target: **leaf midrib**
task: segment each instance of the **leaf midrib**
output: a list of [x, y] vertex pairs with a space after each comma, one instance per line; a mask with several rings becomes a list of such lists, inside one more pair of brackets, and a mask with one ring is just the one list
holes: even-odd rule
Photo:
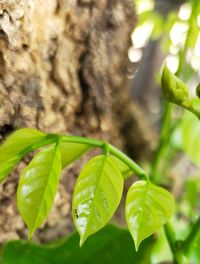
[[[150, 184], [149, 182], [145, 182], [145, 186], [146, 184], [144, 192], [140, 200], [141, 200], [141, 205], [142, 209], [139, 214], [138, 219], [139, 224], [138, 227], [138, 234], [140, 229], [142, 222], [142, 220], [144, 212], [145, 198], [145, 197], [147, 193], [149, 184]], [[137, 236], [136, 243], [138, 247], [138, 235]]]
[[[98, 177], [97, 183], [95, 188], [93, 201], [92, 204], [95, 204], [96, 198], [96, 194], [100, 180], [104, 172], [103, 173], [105, 165], [105, 164], [107, 157], [108, 156], [104, 156], [102, 161], [102, 165], [100, 169], [100, 173]], [[84, 234], [83, 240], [85, 236], [85, 235], [87, 232], [87, 230], [91, 220], [91, 216], [93, 215], [94, 210], [94, 206], [91, 206], [91, 212], [89, 216], [88, 220]]]
[[41, 209], [44, 202], [44, 198], [47, 191], [47, 189], [49, 185], [49, 181], [51, 177], [49, 176], [51, 176], [54, 165], [57, 155], [56, 155], [59, 150], [58, 145], [56, 145], [54, 151], [54, 155], [52, 152], [53, 159], [52, 157], [53, 162], [51, 164], [49, 171], [47, 183], [44, 190], [41, 201], [38, 212], [36, 216], [32, 230], [33, 231], [31, 231], [29, 236], [33, 236], [32, 235], [34, 231], [37, 227], [35, 227], [38, 220], [38, 218], [40, 214]]

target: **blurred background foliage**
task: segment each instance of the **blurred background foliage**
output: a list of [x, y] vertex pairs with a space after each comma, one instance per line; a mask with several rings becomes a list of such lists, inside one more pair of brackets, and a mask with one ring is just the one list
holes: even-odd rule
[[[168, 68], [188, 85], [189, 92], [191, 97], [196, 97], [195, 90], [199, 83], [200, 67], [200, 1], [193, 0], [187, 1], [142, 0], [135, 2], [138, 15], [138, 22], [137, 27], [132, 34], [132, 45], [129, 50], [129, 58], [132, 63], [132, 67], [129, 72], [129, 78], [132, 80], [130, 90], [131, 95], [142, 105], [146, 112], [153, 128], [157, 130], [160, 135], [160, 139], [155, 144], [155, 154], [152, 163], [147, 165], [154, 180], [160, 184], [166, 186], [171, 189], [177, 201], [177, 213], [171, 221], [177, 236], [180, 240], [184, 239], [189, 232], [192, 222], [196, 220], [200, 210], [200, 172], [199, 168], [200, 162], [200, 124], [198, 119], [192, 114], [164, 101], [160, 92], [160, 69], [165, 58]], [[152, 258], [153, 263], [159, 263], [163, 261], [170, 261], [170, 253], [162, 230], [158, 235], [153, 251]], [[199, 263], [199, 236], [190, 253], [189, 263]]]
[[[195, 89], [199, 82], [200, 68], [200, 0], [194, 0], [186, 1], [182, 0], [134, 0], [138, 19], [136, 28], [131, 35], [132, 45], [129, 49], [128, 54], [130, 61], [130, 65], [128, 69], [128, 77], [130, 81], [130, 95], [137, 103], [141, 105], [149, 119], [153, 129], [160, 133], [160, 140], [155, 139], [155, 158], [148, 163], [143, 164], [151, 175], [155, 173], [154, 177], [159, 184], [163, 185], [172, 191], [177, 201], [177, 214], [173, 217], [172, 222], [177, 236], [180, 240], [186, 237], [190, 229], [190, 224], [195, 220], [200, 209], [200, 172], [199, 168], [200, 162], [200, 123], [195, 116], [175, 106], [167, 106], [162, 97], [159, 86], [160, 73], [159, 72], [165, 58], [169, 69], [185, 82], [189, 87], [191, 96], [195, 97]], [[3, 264], [9, 264], [13, 263], [20, 264], [29, 263], [33, 264], [52, 263], [68, 263], [72, 264], [79, 263], [146, 263], [172, 262], [172, 257], [163, 230], [143, 243], [138, 253], [135, 252], [133, 242], [127, 230], [109, 225], [88, 240], [81, 249], [78, 245], [78, 233], [73, 234], [69, 238], [56, 242], [52, 245], [42, 246], [23, 241], [11, 241], [5, 247], [3, 253]], [[200, 235], [189, 253], [190, 263], [200, 263]], [[164, 117], [167, 121], [164, 133], [161, 127]]]
[[28, 264], [26, 263], [35, 264], [54, 264], [52, 263], [60, 264], [67, 263], [74, 264], [78, 263], [83, 264], [88, 264], [114, 263], [118, 264], [123, 263], [129, 264], [134, 263], [150, 263], [150, 255], [152, 244], [152, 238], [146, 239], [137, 254], [134, 248], [134, 244], [130, 234], [126, 229], [122, 229], [112, 225], [108, 225], [96, 234], [97, 235], [91, 237], [80, 249], [79, 244], [79, 237], [78, 233], [74, 233], [68, 238], [47, 246], [41, 246], [30, 243], [32, 242], [20, 241], [12, 241], [8, 243], [5, 249], [3, 257], [5, 264]]

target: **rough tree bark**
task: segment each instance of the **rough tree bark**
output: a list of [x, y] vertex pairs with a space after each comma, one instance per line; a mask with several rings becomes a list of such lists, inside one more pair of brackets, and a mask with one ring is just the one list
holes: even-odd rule
[[[83, 135], [93, 137], [103, 138], [122, 148], [128, 145], [130, 150], [134, 150], [136, 144], [138, 148], [138, 158], [142, 152], [146, 144], [149, 140], [149, 136], [140, 132], [146, 130], [137, 124], [137, 119], [141, 119], [141, 114], [128, 98], [126, 74], [127, 59], [127, 51], [130, 44], [130, 33], [134, 25], [135, 18], [132, 0], [44, 0], [0, 0], [0, 135], [2, 140], [13, 130], [20, 127], [34, 127], [47, 132], [71, 133], [77, 135]], [[63, 173], [59, 190], [54, 206], [43, 228], [36, 232], [35, 239], [45, 241], [67, 234], [72, 228], [70, 209], [71, 192], [78, 172], [82, 163], [78, 162], [75, 167]], [[16, 204], [16, 190], [20, 171], [30, 159], [30, 157], [25, 159], [0, 188], [0, 242], [15, 238], [26, 236], [27, 231], [17, 211]]]

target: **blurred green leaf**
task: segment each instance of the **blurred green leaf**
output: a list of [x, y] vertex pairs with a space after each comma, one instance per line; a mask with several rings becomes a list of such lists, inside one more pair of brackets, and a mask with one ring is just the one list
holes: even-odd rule
[[149, 18], [150, 18], [153, 12], [152, 10], [148, 10], [146, 11], [145, 11], [139, 14], [138, 19], [137, 27], [141, 26], [142, 25], [147, 22], [149, 22]]
[[185, 111], [181, 124], [181, 131], [182, 135], [183, 149], [184, 151], [189, 157], [192, 161], [194, 163], [197, 165], [200, 165], [200, 135], [200, 122], [198, 118], [193, 114], [187, 111], [186, 113]]
[[126, 164], [116, 157], [114, 156], [110, 156], [110, 157], [117, 167], [121, 173], [124, 179], [128, 178], [129, 176], [133, 174], [133, 172]]
[[17, 192], [17, 200], [18, 208], [23, 219], [28, 227], [29, 231], [29, 238], [32, 236], [36, 228], [37, 228], [43, 223], [49, 212], [53, 204], [54, 200], [57, 190], [59, 181], [59, 177], [61, 173], [61, 160], [59, 146], [55, 145], [53, 149], [49, 149], [43, 150], [37, 154], [25, 169], [22, 173], [19, 184]]
[[79, 264], [119, 264], [123, 263], [128, 264], [138, 263], [136, 264], [151, 264], [150, 255], [153, 242], [152, 237], [146, 239], [141, 246], [139, 251], [136, 253], [130, 233], [125, 229], [118, 228], [112, 225], [108, 225], [92, 237], [80, 248], [78, 245], [79, 237], [78, 232], [72, 235], [62, 243], [54, 246], [41, 246], [25, 241], [11, 241], [6, 245], [3, 256], [3, 264]]
[[199, 204], [200, 190], [200, 176], [198, 175], [196, 176], [194, 176], [187, 179], [186, 183], [185, 200], [189, 202], [191, 209], [195, 211], [195, 215], [196, 213], [196, 211], [195, 210]]
[[0, 146], [0, 182], [2, 182], [5, 178], [13, 169], [18, 163], [22, 157], [20, 153], [27, 148], [30, 147], [35, 144], [44, 139], [46, 135], [43, 133], [37, 130], [29, 128], [24, 128], [16, 131], [10, 136], [9, 136], [5, 142], [5, 143]]
[[168, 14], [165, 22], [166, 22], [164, 25], [165, 33], [166, 31], [169, 35], [169, 33], [174, 25], [178, 20], [179, 18], [178, 19], [178, 15], [177, 11], [171, 10], [173, 11], [169, 12], [169, 14]]
[[152, 33], [151, 38], [155, 40], [160, 38], [163, 33], [163, 29], [165, 24], [165, 22], [162, 16], [162, 15], [157, 12], [152, 12], [152, 14], [149, 20], [152, 21], [153, 24], [153, 26], [154, 24]]
[[131, 233], [135, 243], [136, 250], [137, 250], [141, 242], [147, 237], [159, 230], [159, 228], [169, 221], [170, 218], [173, 214], [175, 209], [173, 196], [166, 190], [151, 183], [146, 181], [136, 181], [130, 188], [127, 195], [125, 210], [128, 227]]
[[177, 104], [181, 106], [186, 106], [187, 108], [190, 103], [188, 90], [186, 85], [169, 70], [166, 64], [164, 64], [161, 82], [161, 85], [164, 97], [165, 97], [165, 99], [172, 103]]
[[65, 167], [77, 159], [81, 156], [91, 148], [91, 146], [84, 144], [73, 143], [67, 142], [62, 142], [60, 147], [61, 155], [62, 166], [63, 168]]
[[113, 215], [119, 204], [122, 196], [123, 186], [123, 178], [117, 167], [109, 156], [100, 155], [93, 158], [85, 165], [78, 179], [74, 190], [72, 207], [73, 213], [73, 219], [76, 227], [80, 235], [80, 244], [81, 246], [88, 237], [103, 227], [110, 219]]

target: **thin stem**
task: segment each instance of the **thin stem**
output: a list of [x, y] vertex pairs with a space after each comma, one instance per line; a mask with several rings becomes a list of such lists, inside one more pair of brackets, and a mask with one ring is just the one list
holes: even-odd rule
[[154, 159], [152, 163], [151, 175], [150, 177], [153, 182], [158, 183], [160, 178], [158, 167], [160, 163], [160, 161], [162, 157], [163, 149], [164, 151], [167, 142], [166, 138], [170, 137], [169, 136], [169, 131], [171, 116], [171, 114], [173, 107], [171, 103], [165, 102], [164, 107], [164, 111], [162, 124], [161, 129], [159, 142], [155, 155]]
[[175, 242], [176, 240], [175, 233], [170, 223], [166, 223], [168, 224], [165, 224], [164, 229], [169, 245], [172, 252], [176, 251], [175, 250]]
[[176, 264], [182, 264], [186, 262], [184, 262], [185, 256], [183, 255], [182, 246], [182, 241], [178, 241], [176, 240], [176, 236], [173, 228], [171, 224], [169, 223], [167, 223], [164, 227], [165, 234], [173, 256], [173, 263]]
[[110, 153], [111, 153], [122, 161], [135, 173], [142, 179], [148, 180], [148, 177], [142, 168], [137, 164], [133, 161], [126, 155], [121, 151], [115, 147], [111, 145], [109, 145], [110, 149]]
[[20, 159], [21, 159], [26, 155], [32, 151], [33, 151], [41, 147], [54, 143], [59, 139], [56, 139], [60, 136], [56, 135], [52, 135], [50, 134], [48, 135], [43, 139], [37, 143], [33, 145], [26, 148], [21, 152], [19, 154]]
[[104, 148], [105, 142], [103, 141], [98, 140], [94, 139], [88, 138], [77, 136], [67, 136], [63, 135], [62, 137], [62, 141], [65, 142], [75, 143], [84, 144], [90, 145], [94, 147], [97, 147]]
[[196, 221], [193, 225], [191, 230], [187, 237], [186, 238], [183, 245], [183, 251], [186, 253], [188, 253], [190, 249], [190, 248], [194, 242], [198, 235], [200, 231], [200, 216], [199, 216]]
[[[115, 156], [125, 163], [128, 167], [142, 179], [147, 179], [147, 176], [142, 168], [138, 165], [126, 155], [115, 147], [110, 144], [108, 144], [106, 143], [107, 144], [107, 148], [109, 148], [109, 153]], [[104, 141], [88, 138], [76, 136], [62, 136], [63, 143], [64, 142], [68, 142], [75, 143], [86, 144], [90, 145], [94, 147], [99, 147], [105, 149], [105, 143]]]
[[93, 147], [98, 147], [104, 149], [106, 153], [106, 155], [110, 153], [111, 154], [115, 156], [125, 163], [128, 167], [142, 179], [146, 179], [148, 178], [143, 169], [121, 151], [116, 148], [110, 144], [106, 143], [106, 142], [94, 139], [76, 136], [68, 136], [53, 134], [48, 134], [46, 137], [36, 144], [27, 148], [24, 150], [19, 154], [19, 158], [21, 159], [26, 155], [32, 151], [44, 146], [58, 142], [66, 142], [83, 144], [90, 145]]
[[108, 143], [104, 143], [104, 147], [105, 155], [108, 156], [109, 156], [110, 152], [109, 144]]
[[191, 40], [192, 35], [194, 34], [192, 30], [192, 26], [191, 26], [193, 22], [195, 16], [196, 10], [196, 5], [195, 0], [192, 5], [191, 4], [192, 8], [192, 9], [190, 17], [188, 23], [190, 26], [186, 34], [186, 37], [183, 49], [180, 51], [179, 56], [179, 66], [177, 70], [176, 75], [179, 76], [183, 70], [184, 67], [186, 54], [188, 50], [189, 43]]

